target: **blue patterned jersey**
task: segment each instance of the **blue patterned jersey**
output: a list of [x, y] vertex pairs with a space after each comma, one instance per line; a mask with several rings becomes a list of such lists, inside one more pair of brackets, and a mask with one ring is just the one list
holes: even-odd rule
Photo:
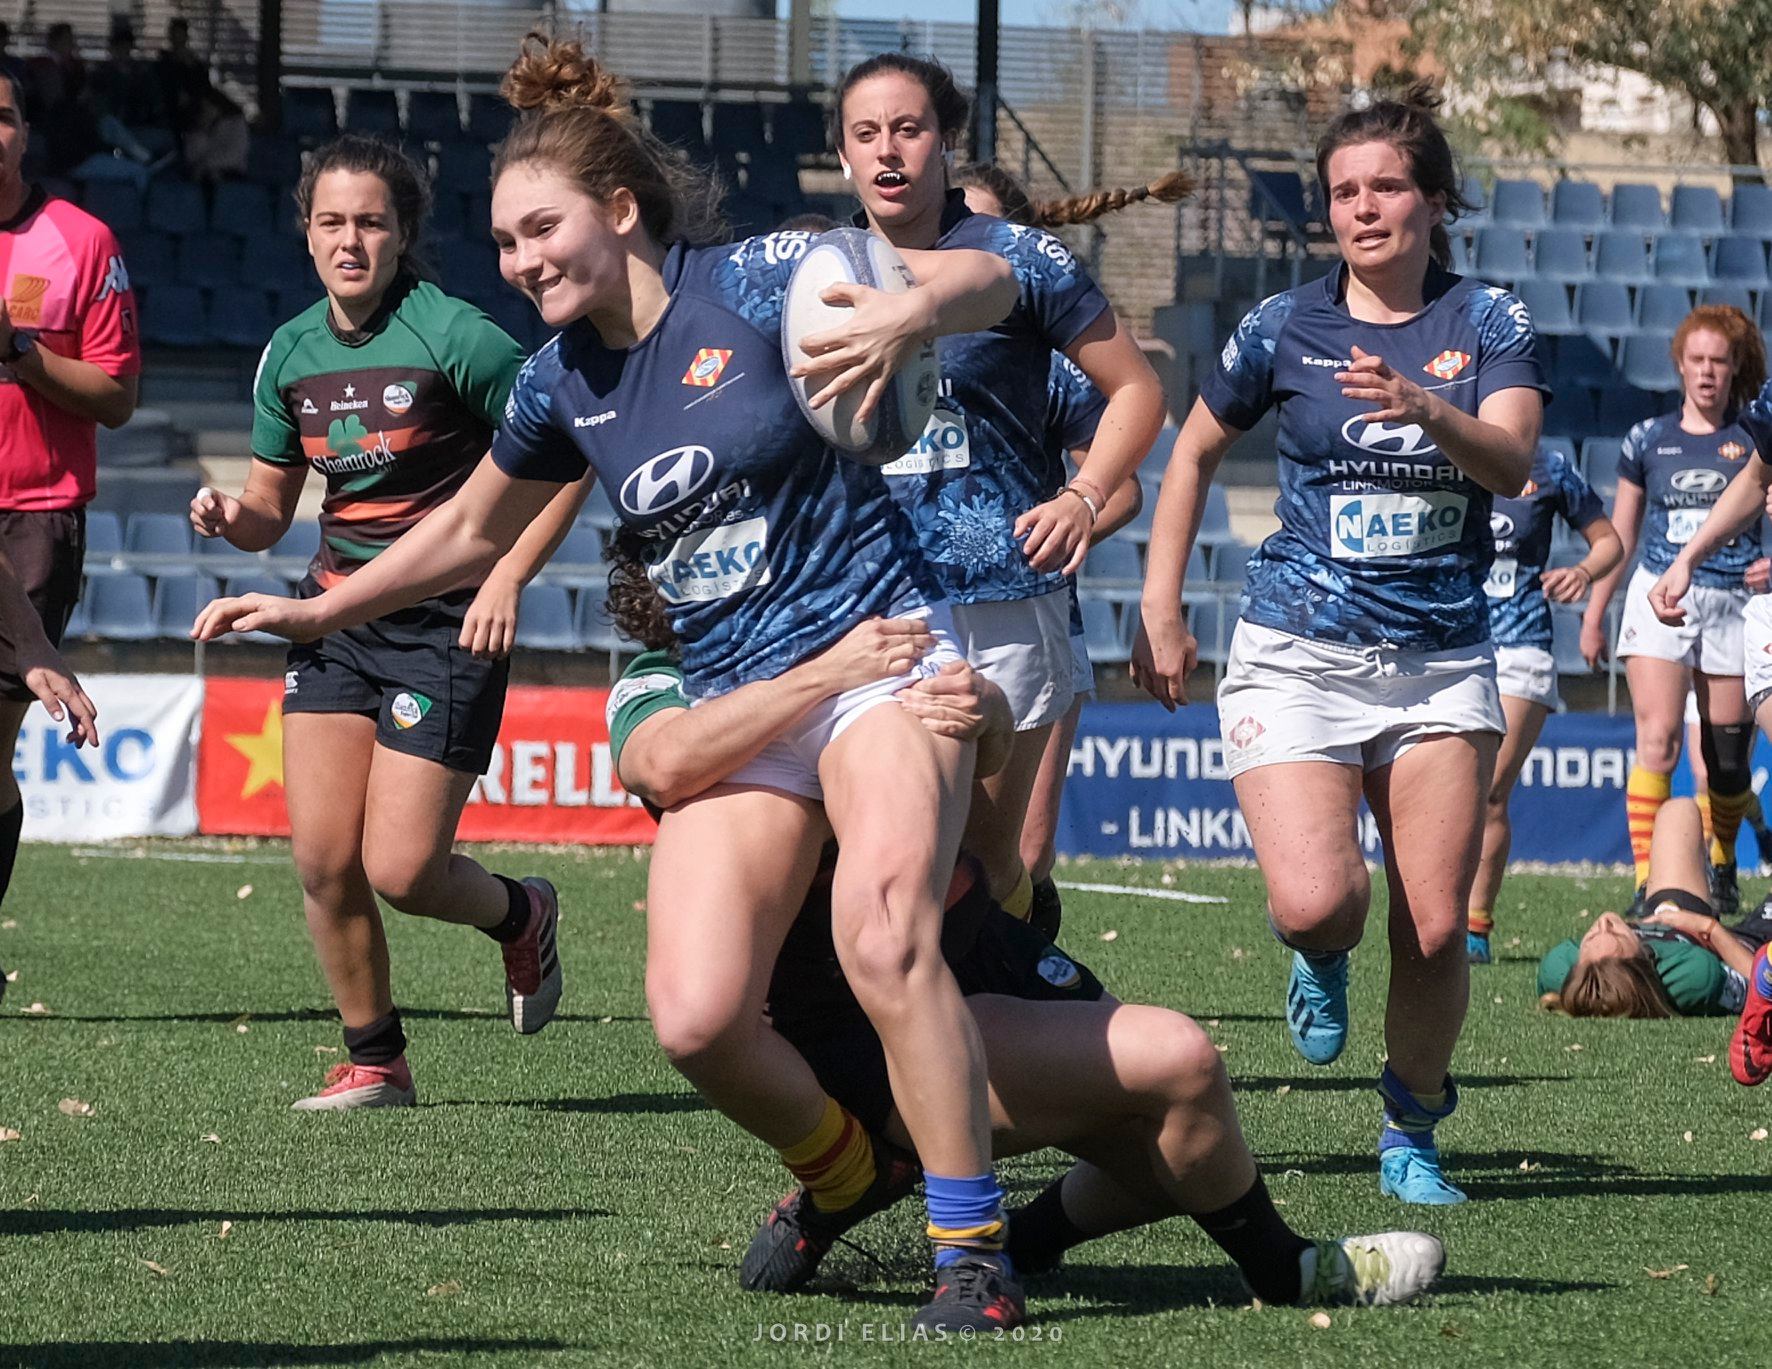
[[921, 564], [909, 519], [895, 506], [878, 471], [841, 457], [825, 445], [797, 409], [782, 361], [781, 317], [784, 288], [813, 235], [788, 231], [714, 248], [671, 247], [663, 267], [670, 303], [652, 333], [629, 349], [606, 348], [589, 322], [580, 320], [534, 355], [519, 375], [491, 454], [512, 477], [568, 482], [593, 466], [622, 522], [641, 537], [650, 578], [667, 605], [692, 693], [705, 696], [771, 677], [835, 640], [858, 621], [905, 603], [939, 597]]
[[[1669, 568], [1754, 449], [1754, 436], [1736, 419], [1714, 433], [1698, 436], [1683, 431], [1678, 412], [1637, 423], [1625, 437], [1617, 469], [1619, 479], [1641, 487], [1646, 497], [1639, 544], [1641, 566], [1657, 576]], [[1692, 570], [1693, 584], [1741, 589], [1748, 566], [1762, 555], [1758, 520]]]
[[949, 600], [962, 603], [1025, 599], [1064, 588], [1063, 574], [1035, 572], [1012, 533], [1021, 514], [1052, 497], [1065, 481], [1063, 462], [1045, 440], [1051, 354], [1071, 345], [1109, 306], [1106, 298], [1062, 241], [1050, 234], [968, 210], [959, 191], [949, 191], [937, 247], [985, 250], [1007, 258], [1021, 291], [1010, 316], [988, 331], [945, 337], [939, 342], [942, 379], [936, 406], [923, 435], [906, 455], [884, 467], [893, 495], [913, 519], [925, 557]]
[[1490, 522], [1494, 543], [1494, 560], [1484, 587], [1488, 596], [1491, 635], [1497, 646], [1526, 646], [1550, 649], [1553, 639], [1550, 607], [1541, 584], [1548, 562], [1556, 517], [1579, 531], [1604, 514], [1601, 500], [1562, 452], [1541, 444], [1527, 482], [1518, 497], [1494, 497]]
[[1483, 585], [1493, 550], [1489, 534], [1491, 496], [1446, 458], [1419, 425], [1362, 422], [1372, 402], [1344, 398], [1335, 377], [1358, 346], [1470, 415], [1493, 393], [1514, 387], [1544, 389], [1531, 322], [1523, 305], [1510, 293], [1430, 267], [1421, 312], [1398, 325], [1355, 321], [1342, 303], [1343, 266], [1322, 279], [1267, 299], [1244, 318], [1201, 387], [1204, 403], [1226, 424], [1245, 431], [1277, 405], [1281, 527], [1250, 557], [1243, 619], [1300, 637], [1360, 646], [1387, 644], [1413, 650], [1450, 649], [1487, 640], [1490, 620]]
[[1772, 379], [1763, 386], [1759, 396], [1745, 407], [1737, 417], [1737, 421], [1749, 435], [1763, 461], [1772, 464]]

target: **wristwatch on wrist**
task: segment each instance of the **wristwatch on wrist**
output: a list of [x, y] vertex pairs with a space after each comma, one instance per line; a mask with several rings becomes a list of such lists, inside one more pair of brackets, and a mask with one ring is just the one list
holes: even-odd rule
[[36, 345], [35, 338], [29, 334], [15, 329], [12, 335], [9, 345], [5, 351], [0, 353], [0, 363], [15, 367]]

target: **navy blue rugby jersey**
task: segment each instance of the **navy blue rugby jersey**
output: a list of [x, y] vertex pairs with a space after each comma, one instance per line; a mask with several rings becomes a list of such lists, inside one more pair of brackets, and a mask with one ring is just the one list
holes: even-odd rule
[[1772, 463], [1772, 380], [1768, 380], [1758, 397], [1747, 405], [1737, 417], [1737, 421], [1749, 435], [1763, 461]]
[[1224, 423], [1245, 431], [1277, 405], [1281, 527], [1250, 558], [1242, 618], [1291, 635], [1359, 646], [1389, 645], [1414, 650], [1450, 649], [1487, 640], [1490, 632], [1484, 581], [1491, 557], [1491, 495], [1452, 464], [1418, 425], [1361, 422], [1373, 402], [1344, 398], [1333, 375], [1349, 366], [1355, 344], [1468, 414], [1498, 390], [1521, 387], [1544, 390], [1530, 317], [1514, 295], [1430, 266], [1422, 312], [1399, 324], [1375, 324], [1352, 319], [1342, 301], [1343, 266], [1322, 279], [1269, 298], [1245, 316], [1202, 386], [1202, 399]]
[[775, 675], [836, 639], [862, 618], [940, 598], [919, 557], [910, 522], [892, 501], [880, 472], [842, 457], [825, 445], [796, 407], [782, 360], [780, 333], [783, 292], [813, 234], [785, 231], [720, 247], [671, 247], [662, 270], [671, 301], [653, 332], [629, 349], [608, 349], [588, 321], [578, 321], [533, 356], [520, 372], [492, 447], [493, 460], [512, 477], [569, 483], [593, 466], [622, 522], [642, 538], [649, 575], [668, 607], [691, 693], [707, 696]]
[[[1714, 433], [1698, 436], [1683, 431], [1678, 412], [1637, 423], [1625, 437], [1617, 469], [1618, 477], [1641, 487], [1646, 495], [1640, 539], [1640, 565], [1657, 576], [1669, 568], [1754, 449], [1755, 438], [1737, 417]], [[1762, 555], [1759, 520], [1692, 570], [1693, 584], [1741, 589], [1748, 566]]]
[[1071, 345], [1109, 307], [1107, 299], [1071, 251], [1053, 234], [969, 211], [959, 190], [950, 190], [936, 247], [990, 251], [1009, 260], [1021, 292], [1009, 316], [990, 330], [940, 339], [941, 382], [935, 410], [922, 437], [904, 456], [884, 467], [892, 493], [914, 522], [925, 558], [949, 600], [962, 603], [1027, 599], [1064, 588], [1063, 574], [1035, 572], [1012, 533], [1020, 515], [1054, 496], [1066, 480], [1063, 461], [1046, 440], [1051, 354]]
[[1551, 648], [1553, 637], [1550, 606], [1541, 585], [1547, 567], [1556, 517], [1579, 531], [1604, 513], [1601, 500], [1561, 451], [1540, 444], [1527, 484], [1516, 498], [1494, 497], [1490, 523], [1494, 542], [1494, 559], [1484, 589], [1488, 596], [1491, 635], [1496, 645]]

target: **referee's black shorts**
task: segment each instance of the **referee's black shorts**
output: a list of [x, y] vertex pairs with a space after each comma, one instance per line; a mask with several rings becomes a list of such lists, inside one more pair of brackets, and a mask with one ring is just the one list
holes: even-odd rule
[[[39, 618], [49, 642], [58, 647], [80, 595], [86, 546], [86, 520], [84, 508], [38, 511], [0, 510], [0, 543]], [[35, 696], [25, 687], [19, 672], [14, 645], [0, 637], [0, 696], [11, 702], [31, 702]]]

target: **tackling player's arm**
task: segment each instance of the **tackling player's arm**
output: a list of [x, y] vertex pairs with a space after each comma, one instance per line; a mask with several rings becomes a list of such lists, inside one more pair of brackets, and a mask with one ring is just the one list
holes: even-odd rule
[[[63, 411], [114, 429], [123, 426], [133, 414], [139, 398], [139, 378], [135, 375], [113, 376], [94, 362], [59, 355], [39, 343], [28, 346], [23, 354], [6, 366], [14, 378]], [[15, 332], [5, 300], [0, 300], [0, 359], [12, 355]]]
[[547, 503], [540, 517], [526, 529], [509, 552], [500, 558], [479, 588], [462, 624], [459, 645], [475, 654], [496, 658], [508, 655], [514, 647], [521, 592], [553, 556], [571, 528], [596, 479], [590, 470], [579, 481], [562, 487]]
[[1577, 564], [1546, 570], [1541, 581], [1545, 593], [1554, 603], [1578, 603], [1599, 580], [1619, 565], [1622, 558], [1622, 540], [1610, 520], [1602, 514], [1577, 529], [1588, 545], [1588, 553]]
[[[630, 731], [616, 758], [618, 778], [627, 791], [663, 810], [673, 807], [720, 783], [795, 725], [817, 704], [850, 688], [908, 672], [934, 642], [922, 619], [871, 619], [857, 625], [831, 647], [770, 680], [751, 683], [688, 708], [687, 703], [652, 714]], [[625, 702], [612, 695], [612, 713], [619, 712]]]
[[1676, 624], [1684, 621], [1684, 611], [1679, 606], [1690, 586], [1692, 570], [1753, 524], [1765, 513], [1772, 476], [1772, 469], [1757, 449], [1720, 497], [1671, 565], [1650, 591], [1650, 605], [1662, 621]]
[[1197, 399], [1182, 427], [1162, 479], [1147, 552], [1145, 581], [1141, 601], [1141, 623], [1133, 650], [1130, 671], [1135, 682], [1171, 711], [1186, 698], [1186, 679], [1196, 663], [1198, 645], [1188, 629], [1181, 603], [1186, 567], [1201, 526], [1205, 505], [1205, 494], [1225, 453], [1244, 433], [1217, 416], [1203, 399]]

